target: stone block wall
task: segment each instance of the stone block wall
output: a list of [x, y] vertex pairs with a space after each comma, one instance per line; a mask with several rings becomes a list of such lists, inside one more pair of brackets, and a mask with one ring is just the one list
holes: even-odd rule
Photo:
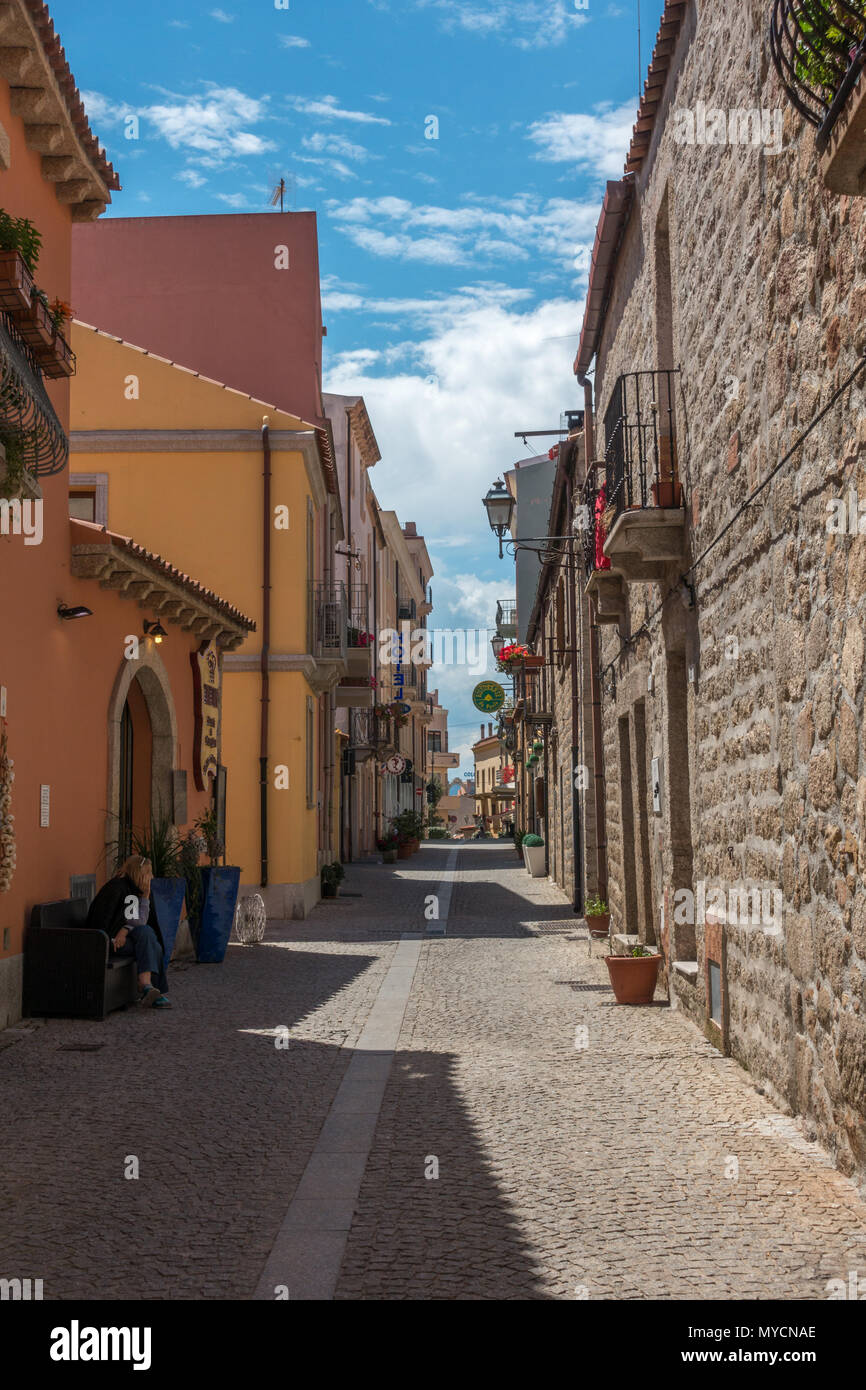
[[[733, 522], [695, 572], [696, 607], [687, 612], [677, 595], [651, 617], [679, 576], [674, 565], [662, 584], [632, 584], [623, 629], [603, 628], [601, 667], [614, 663], [617, 690], [603, 694], [611, 907], [620, 930], [626, 928], [627, 853], [622, 824], [622, 721], [633, 732], [635, 703], [643, 698], [648, 760], [659, 757], [663, 778], [661, 815], [648, 811], [652, 903], [667, 902], [664, 929], [673, 962], [691, 950], [699, 968], [692, 984], [671, 973], [672, 997], [708, 1029], [708, 960], [724, 955], [725, 1044], [779, 1103], [802, 1115], [846, 1171], [866, 1175], [866, 762], [862, 729], [866, 651], [866, 400], [863, 373], [736, 521], [734, 514], [790, 450], [866, 350], [866, 200], [836, 195], [823, 188], [813, 131], [789, 104], [770, 62], [767, 39], [769, 0], [742, 0], [736, 5], [692, 5], [683, 27], [621, 249], [595, 374], [597, 432], [619, 374], [659, 366], [664, 353], [665, 237], [670, 245], [673, 361], [682, 368], [677, 404], [679, 457], [687, 517], [687, 567]], [[727, 889], [746, 885], [781, 894], [782, 914], [760, 922], [695, 923], [693, 945], [672, 919], [674, 895], [701, 884]], [[781, 123], [782, 144], [680, 143], [681, 112], [697, 110], [731, 115], [757, 108]], [[647, 635], [620, 650], [650, 617]], [[688, 799], [687, 847], [679, 817]]]

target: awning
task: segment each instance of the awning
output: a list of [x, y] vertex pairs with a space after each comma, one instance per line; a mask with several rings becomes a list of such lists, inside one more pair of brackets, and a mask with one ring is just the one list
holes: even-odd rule
[[34, 476], [48, 476], [62, 471], [68, 459], [69, 445], [67, 436], [46, 392], [41, 374], [15, 329], [9, 315], [0, 313], [0, 433], [14, 436], [23, 451], [25, 468]]

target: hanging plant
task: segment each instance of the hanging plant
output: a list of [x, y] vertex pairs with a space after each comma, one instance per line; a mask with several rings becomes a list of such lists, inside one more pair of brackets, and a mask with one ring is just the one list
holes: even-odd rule
[[6, 892], [10, 890], [16, 866], [16, 847], [14, 827], [14, 817], [11, 809], [12, 801], [11, 790], [14, 779], [14, 763], [8, 754], [6, 734], [5, 730], [0, 738], [0, 892]]

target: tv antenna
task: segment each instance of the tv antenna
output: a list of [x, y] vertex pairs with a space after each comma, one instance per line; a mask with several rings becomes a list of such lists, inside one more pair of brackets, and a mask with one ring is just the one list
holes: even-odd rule
[[274, 189], [270, 201], [270, 206], [275, 207], [279, 204], [279, 209], [281, 213], [284, 211], [284, 203], [287, 192], [287, 183], [285, 177], [281, 177], [279, 182]]

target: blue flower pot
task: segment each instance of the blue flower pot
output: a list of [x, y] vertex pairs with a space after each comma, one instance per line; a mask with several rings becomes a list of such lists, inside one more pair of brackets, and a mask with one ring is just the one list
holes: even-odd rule
[[151, 898], [152, 912], [155, 916], [157, 932], [162, 941], [164, 956], [164, 965], [167, 967], [173, 953], [183, 909], [186, 883], [183, 877], [155, 878], [151, 882]]
[[221, 963], [224, 959], [232, 927], [239, 890], [240, 867], [230, 866], [201, 868], [202, 890], [201, 921], [197, 944], [197, 960], [201, 963]]

